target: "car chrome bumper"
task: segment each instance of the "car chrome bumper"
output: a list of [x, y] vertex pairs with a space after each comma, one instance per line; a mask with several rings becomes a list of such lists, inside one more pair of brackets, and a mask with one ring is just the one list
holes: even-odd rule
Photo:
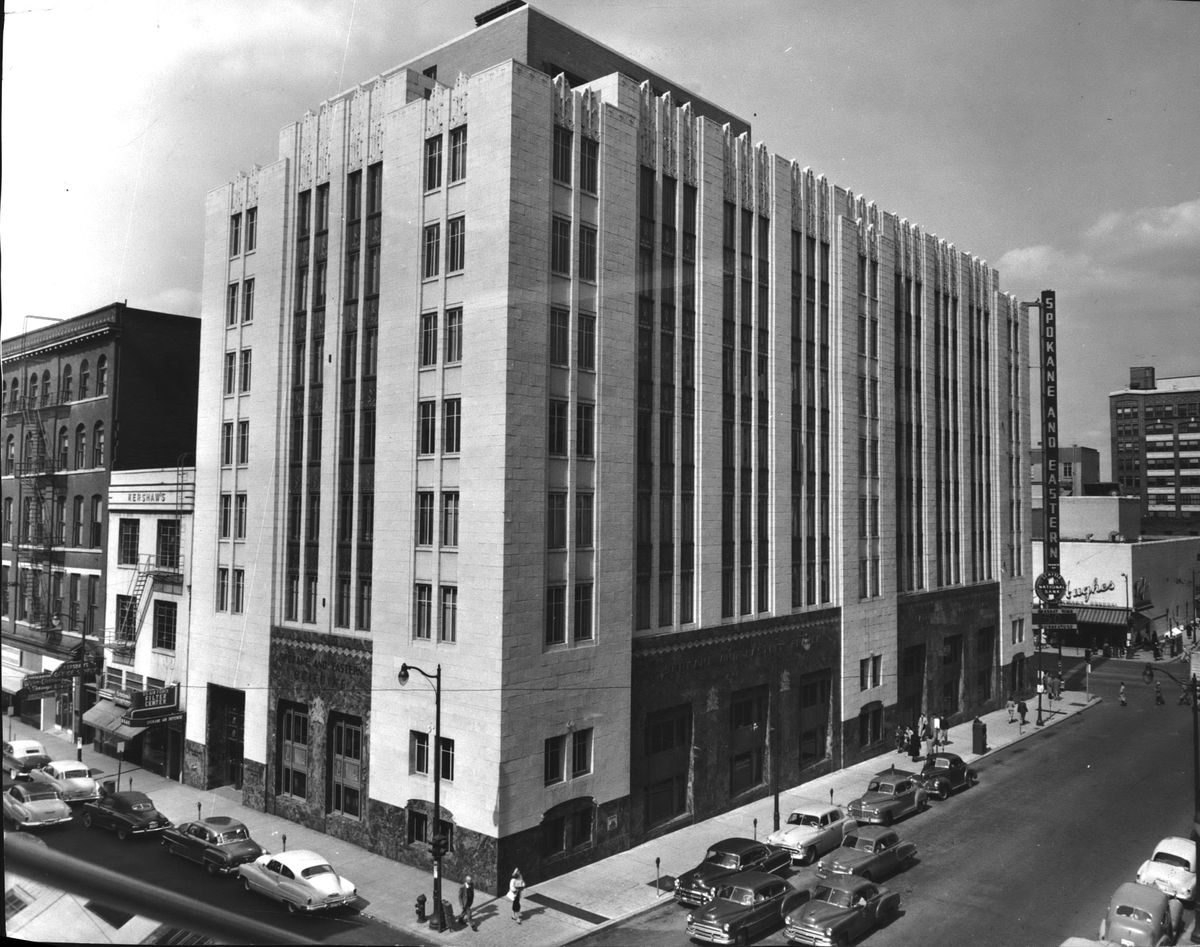
[[707, 902], [711, 892], [707, 889], [702, 890], [677, 888], [674, 892], [674, 899], [678, 903], [690, 906], [698, 906]]
[[72, 821], [73, 817], [70, 815], [54, 819], [30, 820], [25, 821], [15, 820], [20, 828], [27, 829], [34, 829], [58, 825], [68, 823]]
[[785, 931], [787, 938], [794, 943], [809, 945], [817, 945], [817, 947], [831, 947], [833, 939], [822, 930], [818, 931], [806, 927], [788, 926]]
[[332, 898], [320, 902], [300, 904], [296, 904], [297, 909], [312, 912], [336, 908], [344, 906], [354, 902], [357, 898], [357, 893], [352, 895]]
[[686, 929], [689, 937], [695, 940], [724, 945], [731, 945], [735, 943], [735, 934], [726, 932], [710, 925], [699, 925], [689, 924]]

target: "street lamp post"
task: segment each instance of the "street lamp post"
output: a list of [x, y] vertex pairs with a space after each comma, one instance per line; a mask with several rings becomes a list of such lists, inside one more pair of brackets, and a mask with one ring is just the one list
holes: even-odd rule
[[444, 851], [440, 830], [440, 732], [441, 710], [441, 668], [438, 664], [435, 674], [431, 675], [418, 667], [403, 662], [398, 675], [399, 684], [403, 685], [407, 684], [411, 671], [416, 671], [435, 684], [435, 728], [433, 754], [434, 784], [433, 809], [433, 833], [431, 846], [434, 862], [433, 882], [434, 920], [436, 930], [443, 933], [446, 929], [446, 922], [441, 893], [441, 858]]
[[1037, 682], [1037, 691], [1038, 701], [1036, 722], [1036, 726], [1040, 727], [1044, 726], [1042, 702], [1042, 696], [1044, 689], [1044, 675], [1042, 655], [1044, 633], [1040, 628], [1037, 633], [1036, 643], [1036, 647], [1038, 659]]
[[1128, 649], [1130, 641], [1130, 634], [1132, 630], [1132, 614], [1130, 608], [1130, 600], [1129, 579], [1127, 574], [1122, 572], [1121, 575], [1124, 581], [1126, 617], [1126, 626], [1127, 632], [1125, 641], [1122, 648]]

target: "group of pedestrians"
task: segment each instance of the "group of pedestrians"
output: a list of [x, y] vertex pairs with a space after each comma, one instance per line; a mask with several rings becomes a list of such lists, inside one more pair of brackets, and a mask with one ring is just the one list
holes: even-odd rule
[[921, 713], [915, 727], [903, 727], [897, 729], [896, 748], [897, 753], [907, 753], [915, 763], [921, 758], [923, 749], [924, 756], [928, 757], [937, 748], [949, 744], [948, 718], [937, 716], [930, 718]]
[[[474, 889], [472, 876], [468, 874], [464, 878], [458, 893], [460, 912], [456, 919], [458, 924], [467, 925], [474, 931], [478, 929], [474, 916], [473, 906], [474, 900]], [[519, 869], [514, 869], [510, 879], [509, 887], [506, 896], [511, 901], [511, 918], [520, 924], [522, 920], [521, 898], [525, 884], [523, 877]]]

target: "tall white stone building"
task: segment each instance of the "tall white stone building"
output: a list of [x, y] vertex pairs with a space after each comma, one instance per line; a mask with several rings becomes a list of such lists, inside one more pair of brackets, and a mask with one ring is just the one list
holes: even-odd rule
[[[468, 34], [325, 102], [280, 133], [278, 159], [208, 193], [192, 611], [206, 643], [192, 652], [187, 724], [189, 780], [205, 786], [234, 781], [248, 802], [418, 864], [439, 828], [452, 838], [447, 874], [470, 872], [490, 889], [518, 863], [529, 880], [549, 875], [882, 750], [895, 728], [924, 710], [957, 717], [995, 706], [1022, 678], [1029, 608], [1027, 324], [989, 266], [751, 139], [747, 123], [532, 8], [508, 5]], [[398, 685], [402, 662], [442, 676], [442, 746], [434, 746], [435, 694], [419, 674]], [[248, 434], [244, 456], [223, 454], [223, 437]], [[433, 769], [440, 761], [442, 812], [433, 812]]]

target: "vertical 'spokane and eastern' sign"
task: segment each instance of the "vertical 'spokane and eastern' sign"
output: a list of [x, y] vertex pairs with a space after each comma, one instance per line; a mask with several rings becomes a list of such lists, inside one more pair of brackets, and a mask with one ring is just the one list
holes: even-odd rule
[[1059, 533], [1060, 529], [1059, 502], [1060, 491], [1058, 447], [1057, 366], [1057, 324], [1055, 291], [1043, 290], [1040, 296], [1041, 388], [1042, 425], [1042, 460], [1044, 539], [1044, 570], [1035, 583], [1035, 591], [1041, 601], [1052, 608], [1058, 605], [1066, 591], [1066, 586], [1061, 574]]

